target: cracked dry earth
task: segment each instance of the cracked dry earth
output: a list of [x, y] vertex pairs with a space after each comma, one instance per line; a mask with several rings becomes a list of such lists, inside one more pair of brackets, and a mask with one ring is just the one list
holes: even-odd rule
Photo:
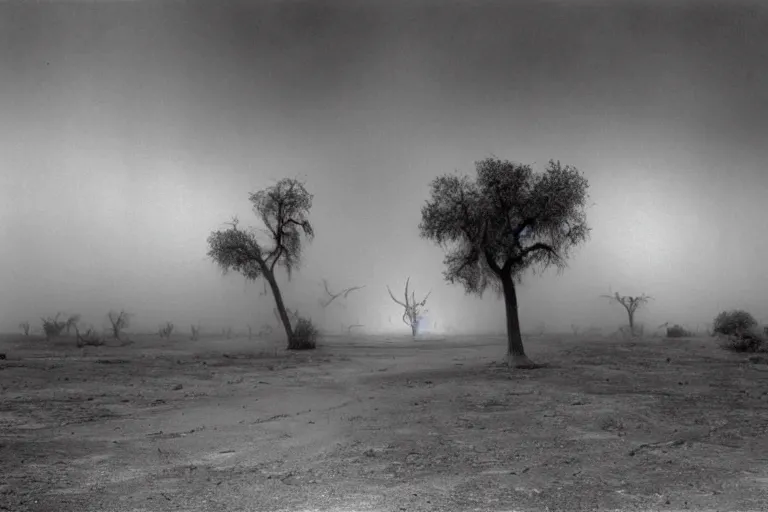
[[546, 336], [526, 340], [530, 357], [549, 366], [531, 371], [509, 371], [500, 363], [506, 348], [502, 337], [451, 337], [441, 340], [366, 338], [327, 338], [314, 352], [290, 353], [247, 340], [161, 341], [137, 336], [132, 346], [76, 349], [72, 339], [56, 342], [5, 336], [0, 347], [9, 357], [0, 363], [0, 510], [82, 512], [175, 511], [393, 511], [768, 510], [768, 366], [718, 349], [713, 339], [623, 341]]

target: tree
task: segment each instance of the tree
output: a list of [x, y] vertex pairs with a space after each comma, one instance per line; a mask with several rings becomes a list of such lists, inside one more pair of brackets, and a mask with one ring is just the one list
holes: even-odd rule
[[286, 178], [269, 188], [250, 194], [249, 199], [253, 206], [254, 213], [258, 215], [266, 227], [264, 231], [268, 236], [273, 247], [266, 249], [257, 239], [254, 230], [245, 231], [238, 229], [238, 218], [234, 218], [229, 229], [212, 232], [208, 239], [209, 249], [208, 254], [224, 273], [233, 270], [242, 274], [250, 281], [263, 277], [269, 285], [275, 300], [276, 306], [287, 336], [289, 349], [301, 348], [295, 339], [293, 329], [280, 291], [275, 278], [275, 269], [278, 264], [284, 267], [290, 280], [292, 271], [300, 265], [302, 248], [301, 237], [302, 232], [309, 241], [314, 237], [314, 231], [307, 217], [312, 205], [312, 195], [307, 192], [303, 183], [295, 179]]
[[107, 316], [110, 322], [112, 331], [113, 338], [117, 340], [121, 340], [120, 335], [121, 337], [122, 330], [128, 327], [130, 322], [130, 317], [131, 315], [122, 310], [119, 314], [114, 311], [110, 311]]
[[419, 325], [422, 315], [428, 310], [422, 310], [431, 292], [431, 290], [420, 303], [415, 300], [415, 293], [413, 290], [409, 299], [408, 292], [409, 277], [408, 276], [405, 286], [404, 298], [406, 302], [402, 302], [395, 298], [388, 286], [387, 289], [393, 301], [404, 308], [404, 312], [402, 318], [403, 322], [412, 329], [412, 335], [415, 337], [418, 333]]
[[330, 298], [324, 300], [322, 299], [319, 301], [324, 310], [328, 306], [336, 299], [341, 296], [342, 296], [346, 299], [349, 294], [353, 291], [361, 289], [365, 287], [365, 285], [361, 286], [357, 286], [346, 288], [335, 294], [330, 291], [327, 279], [322, 280], [326, 292]]
[[587, 240], [590, 230], [586, 223], [587, 180], [573, 166], [561, 166], [560, 162], [550, 161], [544, 173], [534, 173], [531, 166], [504, 161], [493, 157], [476, 162], [477, 179], [448, 174], [437, 177], [431, 183], [431, 198], [421, 210], [422, 220], [419, 226], [422, 237], [433, 241], [446, 250], [444, 278], [449, 282], [463, 284], [466, 293], [481, 296], [489, 285], [500, 295], [504, 297], [508, 339], [507, 362], [510, 367], [531, 368], [537, 367], [525, 354], [520, 328], [516, 283], [521, 283], [523, 274], [527, 269], [543, 271], [553, 265], [561, 272], [566, 266], [566, 260], [572, 249]]
[[70, 315], [66, 321], [65, 326], [65, 331], [67, 336], [71, 335], [70, 334], [71, 329], [75, 326], [80, 322], [81, 316], [80, 314], [72, 314], [74, 315]]
[[620, 304], [626, 309], [629, 319], [630, 335], [635, 336], [634, 317], [635, 313], [638, 308], [646, 304], [652, 297], [644, 295], [635, 297], [629, 296], [620, 296], [618, 292], [613, 295], [601, 295], [601, 297], [608, 298], [612, 302]]

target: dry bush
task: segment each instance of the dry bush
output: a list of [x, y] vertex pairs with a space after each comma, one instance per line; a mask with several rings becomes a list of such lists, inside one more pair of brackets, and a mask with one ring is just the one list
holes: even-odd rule
[[166, 325], [159, 328], [158, 335], [162, 338], [164, 338], [169, 339], [174, 329], [174, 324], [170, 322], [167, 322]]
[[200, 335], [200, 328], [199, 326], [191, 325], [191, 340], [194, 341], [198, 340]]
[[53, 318], [41, 318], [43, 330], [47, 339], [51, 339], [60, 336], [62, 331], [67, 327], [67, 323], [58, 320], [60, 313], [56, 313], [58, 314]]
[[692, 337], [694, 334], [687, 330], [678, 324], [675, 325], [666, 329], [668, 339], [669, 338], [673, 338]]
[[26, 321], [19, 323], [19, 328], [21, 328], [23, 332], [24, 336], [29, 336], [30, 330], [30, 323]]
[[100, 346], [105, 344], [104, 338], [99, 335], [92, 326], [86, 330], [82, 335], [75, 323], [73, 326], [75, 330], [77, 340], [76, 341], [77, 346], [81, 348], [85, 346]]
[[299, 317], [296, 326], [294, 330], [293, 337], [290, 341], [288, 349], [293, 350], [310, 350], [316, 348], [316, 342], [319, 334], [319, 330], [314, 325], [310, 319]]

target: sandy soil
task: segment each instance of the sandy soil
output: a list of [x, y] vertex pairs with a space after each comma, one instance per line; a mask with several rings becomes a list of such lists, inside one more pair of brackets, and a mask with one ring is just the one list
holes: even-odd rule
[[40, 339], [5, 336], [0, 344], [8, 359], [0, 362], [0, 510], [60, 512], [195, 511], [399, 511], [768, 510], [768, 365], [750, 363], [745, 356], [721, 351], [712, 339], [620, 341], [549, 336], [527, 340], [529, 356], [550, 366], [532, 371], [508, 371], [503, 365], [504, 339], [459, 337], [415, 342], [406, 338], [329, 338], [314, 352], [294, 353], [248, 340], [161, 341], [156, 337], [135, 337], [134, 345], [77, 349], [70, 338], [52, 344]]

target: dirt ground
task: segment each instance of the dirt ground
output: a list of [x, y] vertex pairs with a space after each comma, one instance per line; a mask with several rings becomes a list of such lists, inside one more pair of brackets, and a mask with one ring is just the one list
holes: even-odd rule
[[0, 509], [17, 512], [238, 511], [394, 511], [768, 510], [768, 365], [750, 363], [745, 356], [719, 350], [714, 339], [615, 341], [562, 335], [527, 339], [530, 358], [549, 366], [531, 371], [510, 371], [503, 366], [504, 338], [455, 336], [431, 341], [379, 337], [327, 338], [315, 352], [290, 353], [273, 344], [244, 340], [190, 340], [135, 336], [133, 345], [75, 348], [72, 338], [54, 342], [17, 336], [0, 337], [0, 351], [8, 354], [0, 364]]

